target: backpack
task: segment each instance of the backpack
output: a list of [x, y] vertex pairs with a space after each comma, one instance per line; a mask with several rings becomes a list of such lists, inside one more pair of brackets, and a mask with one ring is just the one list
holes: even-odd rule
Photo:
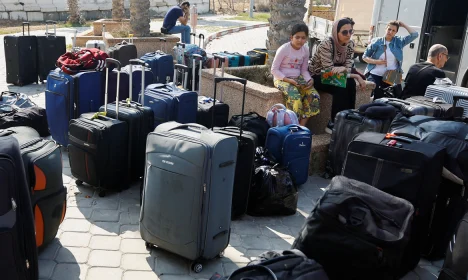
[[229, 276], [222, 277], [216, 272], [209, 280], [239, 280], [243, 279], [256, 280], [269, 280], [273, 279], [282, 280], [327, 280], [329, 279], [327, 275], [320, 264], [313, 260], [307, 258], [300, 250], [291, 250], [277, 251], [268, 251], [263, 253], [255, 260], [249, 263], [246, 267], [240, 268], [235, 271]]
[[102, 71], [105, 67], [105, 60], [109, 57], [108, 54], [96, 48], [91, 48], [87, 49], [85, 48], [75, 52], [67, 52], [59, 57], [56, 63], [57, 67], [67, 74], [73, 75], [83, 70], [91, 70]]
[[283, 104], [279, 103], [274, 105], [273, 105], [267, 113], [267, 115], [266, 119], [270, 127], [279, 127], [292, 124], [296, 124], [299, 125], [299, 122], [296, 113], [286, 108]]

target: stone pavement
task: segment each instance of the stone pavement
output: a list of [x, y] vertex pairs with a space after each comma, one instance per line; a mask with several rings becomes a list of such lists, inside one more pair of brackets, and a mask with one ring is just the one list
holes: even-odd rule
[[[196, 274], [190, 270], [190, 262], [180, 257], [156, 248], [147, 251], [138, 231], [139, 215], [139, 186], [135, 185], [120, 193], [108, 193], [106, 197], [99, 197], [93, 188], [86, 186], [76, 186], [74, 179], [71, 175], [67, 152], [63, 147], [63, 181], [68, 190], [67, 212], [56, 238], [39, 256], [40, 279], [68, 280], [121, 279], [153, 279], [170, 280], [209, 279], [214, 272], [227, 275], [239, 267], [245, 266], [253, 258], [265, 250], [289, 248], [308, 214], [312, 209], [317, 198], [321, 196], [329, 181], [312, 175], [306, 184], [299, 187], [298, 209], [296, 215], [284, 217], [257, 217], [245, 216], [238, 220], [232, 222], [232, 229], [229, 247], [225, 251], [224, 257], [205, 262], [203, 272]], [[28, 85], [21, 88], [6, 84], [3, 44], [0, 44], [0, 91], [8, 90], [26, 93], [40, 106], [45, 107], [45, 85]], [[443, 262], [431, 263], [423, 260], [418, 268], [406, 276], [404, 280], [435, 279]], [[63, 29], [59, 31], [69, 34], [73, 33]]]

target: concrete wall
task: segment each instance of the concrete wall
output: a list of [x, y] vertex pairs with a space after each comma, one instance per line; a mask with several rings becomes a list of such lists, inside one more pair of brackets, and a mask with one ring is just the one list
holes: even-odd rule
[[336, 18], [349, 17], [353, 18], [356, 23], [354, 29], [359, 30], [369, 30], [371, 23], [374, 1], [375, 0], [338, 0], [336, 10]]
[[[24, 20], [31, 21], [38, 21], [51, 20], [66, 21], [68, 16], [68, 11], [67, 0], [0, 0], [0, 19]], [[108, 18], [111, 16], [112, 0], [79, 0], [80, 9], [85, 19], [90, 20], [104, 18]], [[159, 17], [164, 16], [168, 9], [179, 2], [176, 0], [149, 0], [151, 6], [150, 11], [152, 17]], [[209, 11], [209, 0], [191, 0], [191, 5], [196, 4], [199, 13], [205, 13]], [[124, 0], [127, 16], [129, 17], [130, 0]], [[24, 5], [19, 4], [24, 2]]]

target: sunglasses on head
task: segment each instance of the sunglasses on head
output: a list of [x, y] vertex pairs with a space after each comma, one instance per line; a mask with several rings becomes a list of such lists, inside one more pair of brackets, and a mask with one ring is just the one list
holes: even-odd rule
[[354, 30], [352, 29], [348, 30], [342, 30], [340, 33], [345, 36], [348, 36], [348, 32], [350, 36], [351, 35], [354, 33]]

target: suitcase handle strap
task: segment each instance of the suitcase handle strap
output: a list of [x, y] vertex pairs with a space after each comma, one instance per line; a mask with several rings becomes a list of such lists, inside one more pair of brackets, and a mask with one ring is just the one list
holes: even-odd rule
[[217, 84], [224, 81], [238, 82], [244, 85], [243, 90], [242, 106], [241, 111], [241, 118], [240, 131], [239, 142], [242, 137], [243, 130], [244, 114], [245, 103], [246, 91], [246, 87], [247, 81], [246, 79], [238, 78], [233, 78], [215, 77], [214, 80], [214, 89], [213, 96], [214, 102], [213, 100], [212, 121], [211, 127], [212, 125], [212, 131], [214, 128], [215, 114], [216, 96], [217, 88]]
[[200, 67], [198, 75], [199, 75], [199, 80], [198, 93], [202, 92], [201, 91], [201, 78], [203, 62], [203, 56], [202, 56], [198, 54], [192, 54], [193, 59], [192, 76], [192, 91], [195, 91], [195, 85], [196, 77], [195, 79], [196, 71], [196, 62], [198, 59], [199, 63], [199, 67]]
[[201, 130], [199, 131], [205, 130], [209, 130], [204, 126], [199, 124], [193, 123], [189, 123], [191, 124], [181, 124], [170, 129], [168, 130], [171, 131], [177, 129], [194, 128]]
[[104, 112], [107, 112], [108, 96], [108, 92], [109, 72], [109, 67], [114, 64], [117, 68], [117, 75], [116, 96], [116, 118], [118, 121], [119, 105], [119, 88], [120, 80], [121, 64], [118, 60], [110, 58], [106, 58], [105, 63], [106, 70], [105, 89], [105, 99]]
[[96, 112], [91, 118], [91, 120], [97, 119], [101, 116], [104, 116], [104, 118], [107, 114], [107, 112]]
[[142, 68], [141, 90], [142, 91], [138, 94], [141, 95], [141, 104], [144, 104], [144, 98], [145, 80], [145, 76], [146, 72], [145, 67], [149, 67], [149, 66], [145, 61], [138, 59], [130, 59], [129, 62], [129, 67], [130, 71], [129, 76], [129, 97], [127, 100], [127, 106], [130, 106], [130, 104], [132, 100], [133, 80], [133, 65], [140, 65]]
[[262, 270], [268, 274], [268, 276], [272, 277], [273, 280], [278, 280], [278, 279], [275, 274], [272, 270], [265, 266], [259, 265], [250, 265], [238, 269], [231, 274], [228, 279], [229, 280], [235, 279], [235, 276], [241, 273], [249, 271], [257, 271]]

